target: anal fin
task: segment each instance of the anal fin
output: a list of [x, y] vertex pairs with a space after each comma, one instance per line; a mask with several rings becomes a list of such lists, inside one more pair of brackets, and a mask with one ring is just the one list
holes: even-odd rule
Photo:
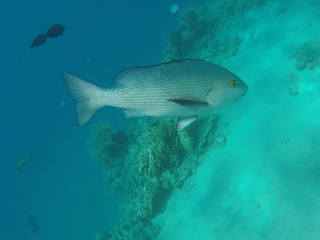
[[137, 112], [131, 109], [121, 109], [125, 117], [128, 118], [140, 116], [144, 116], [144, 115]]
[[184, 128], [193, 122], [197, 117], [197, 115], [193, 115], [195, 116], [181, 117], [179, 117], [176, 125], [176, 129], [179, 130], [183, 129]]

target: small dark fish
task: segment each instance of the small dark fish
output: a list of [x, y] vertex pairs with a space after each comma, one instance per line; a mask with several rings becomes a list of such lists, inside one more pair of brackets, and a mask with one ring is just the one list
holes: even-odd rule
[[29, 230], [32, 230], [35, 236], [38, 236], [39, 230], [40, 229], [37, 225], [36, 220], [35, 216], [34, 218], [29, 212], [29, 217], [26, 224], [26, 228]]
[[28, 164], [33, 156], [32, 154], [26, 154], [26, 155], [22, 157], [22, 158], [19, 162], [16, 168], [16, 170], [17, 172], [21, 170], [22, 168]]
[[34, 224], [36, 224], [36, 218], [34, 217], [29, 213], [29, 217], [26, 224], [26, 228], [28, 229], [32, 229]]
[[39, 226], [38, 228], [36, 221], [32, 228], [33, 232], [35, 236], [38, 236], [40, 228]]
[[54, 25], [50, 28], [47, 30], [46, 35], [49, 38], [54, 38], [62, 34], [63, 34], [64, 30], [64, 26], [63, 26], [60, 24], [56, 24]]
[[46, 42], [46, 38], [47, 38], [45, 35], [41, 34], [39, 35], [34, 39], [32, 44], [28, 46], [31, 48], [35, 47], [33, 46], [37, 46], [41, 45]]

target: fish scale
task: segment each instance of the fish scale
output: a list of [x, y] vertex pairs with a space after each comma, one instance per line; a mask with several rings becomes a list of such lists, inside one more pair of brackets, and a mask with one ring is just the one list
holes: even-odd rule
[[76, 103], [79, 125], [82, 126], [91, 118], [98, 109], [104, 106], [111, 106], [121, 108], [127, 117], [138, 116], [171, 117], [178, 117], [177, 129], [181, 129], [191, 123], [198, 115], [214, 111], [231, 104], [235, 102], [247, 93], [248, 87], [240, 78], [228, 70], [218, 65], [199, 60], [179, 60], [161, 64], [142, 67], [134, 67], [123, 70], [116, 74], [113, 81], [116, 85], [111, 88], [103, 89], [76, 76], [68, 73], [63, 73], [63, 77], [71, 95]]

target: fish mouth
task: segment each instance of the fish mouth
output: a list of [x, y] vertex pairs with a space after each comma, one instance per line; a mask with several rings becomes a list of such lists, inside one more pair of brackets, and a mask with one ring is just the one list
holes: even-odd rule
[[242, 98], [245, 94], [246, 92], [238, 96], [234, 99], [235, 102]]
[[246, 84], [245, 87], [243, 90], [244, 90], [242, 94], [241, 94], [235, 98], [235, 101], [237, 101], [241, 98], [246, 94], [248, 90], [248, 86]]
[[237, 102], [242, 96], [238, 96], [240, 97], [236, 97], [233, 102]]

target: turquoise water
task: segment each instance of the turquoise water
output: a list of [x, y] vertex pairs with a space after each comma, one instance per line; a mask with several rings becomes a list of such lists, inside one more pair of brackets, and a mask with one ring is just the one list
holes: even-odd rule
[[[8, 1], [0, 3], [1, 37], [0, 79], [2, 84], [1, 105], [1, 157], [0, 239], [107, 239], [99, 236], [115, 227], [118, 219], [128, 216], [128, 205], [137, 216], [140, 209], [134, 194], [120, 212], [119, 205], [127, 194], [120, 192], [107, 193], [104, 176], [109, 170], [101, 167], [89, 153], [88, 141], [93, 125], [101, 120], [107, 121], [118, 130], [130, 123], [118, 109], [108, 108], [101, 109], [85, 127], [78, 128], [73, 102], [62, 80], [61, 71], [71, 72], [104, 87], [110, 86], [113, 75], [125, 67], [155, 64], [161, 61], [182, 58], [198, 58], [220, 64], [239, 75], [249, 86], [248, 94], [236, 104], [221, 111], [218, 124], [213, 120], [215, 132], [203, 142], [217, 141], [213, 151], [205, 154], [197, 163], [189, 158], [179, 160], [194, 169], [185, 183], [165, 181], [170, 198], [152, 211], [142, 225], [130, 226], [136, 233], [122, 231], [122, 237], [112, 239], [155, 239], [141, 237], [140, 230], [152, 223], [163, 228], [157, 239], [320, 239], [319, 150], [320, 89], [319, 54], [319, 1], [212, 1], [207, 5], [199, 6], [203, 1], [180, 2], [176, 13], [170, 14], [170, 8], [174, 2], [162, 1], [115, 2], [43, 1], [16, 2]], [[63, 35], [46, 41], [43, 45], [29, 49], [29, 45], [38, 34], [44, 34], [49, 27], [57, 23], [66, 27]], [[29, 213], [36, 218], [39, 234], [35, 237], [31, 228], [26, 228]], [[198, 126], [196, 121], [187, 134], [195, 142], [199, 131], [212, 131]], [[138, 188], [128, 192], [143, 195], [148, 189], [148, 181], [133, 184]], [[30, 152], [33, 156], [29, 163], [19, 171], [15, 172], [19, 160]], [[150, 122], [139, 122], [135, 125], [149, 129]], [[143, 171], [143, 164], [139, 172], [130, 172], [136, 180]], [[175, 149], [171, 149], [167, 156], [174, 156]], [[135, 148], [140, 149], [141, 145], [130, 143]], [[122, 174], [116, 179], [129, 179]], [[195, 156], [205, 152], [202, 147]], [[186, 8], [189, 2], [193, 8]], [[170, 28], [175, 30], [165, 34]]]
[[[105, 1], [88, 2], [84, 1], [1, 1], [0, 5], [1, 33], [1, 61], [0, 73], [2, 86], [1, 103], [1, 158], [0, 239], [34, 239], [33, 234], [25, 228], [29, 213], [36, 217], [40, 229], [38, 239], [94, 239], [96, 234], [112, 228], [121, 214], [117, 207], [121, 197], [104, 193], [103, 175], [100, 167], [89, 154], [87, 142], [92, 123], [100, 119], [108, 119], [115, 126], [121, 125], [126, 121], [117, 109], [109, 109], [97, 114], [90, 124], [84, 128], [78, 129], [73, 102], [62, 80], [61, 71], [69, 71], [88, 78], [104, 86], [110, 85], [112, 76], [122, 68], [160, 62], [165, 41], [162, 33], [177, 23], [176, 16], [171, 16], [169, 12], [170, 2], [123, 1], [110, 3]], [[46, 32], [49, 27], [57, 23], [65, 25], [64, 34], [54, 39], [47, 39], [46, 43], [32, 49], [28, 47], [37, 35]], [[14, 172], [20, 158], [31, 152], [33, 157], [29, 164], [19, 172]], [[63, 107], [61, 101], [66, 102]]]

